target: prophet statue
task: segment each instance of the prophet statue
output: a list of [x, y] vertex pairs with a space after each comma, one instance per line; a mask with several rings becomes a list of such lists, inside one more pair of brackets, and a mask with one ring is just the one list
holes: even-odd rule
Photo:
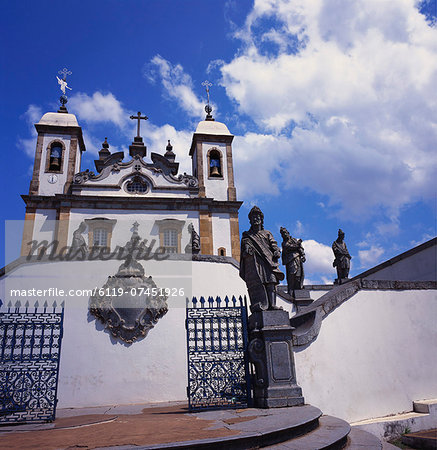
[[306, 260], [303, 246], [302, 245], [302, 239], [297, 239], [291, 236], [287, 229], [281, 226], [280, 232], [283, 239], [282, 246], [282, 263], [286, 268], [286, 274], [287, 280], [288, 292], [291, 296], [294, 290], [299, 289], [303, 289], [304, 273], [304, 269], [303, 264]]
[[276, 285], [286, 277], [279, 269], [279, 265], [278, 261], [281, 253], [277, 243], [270, 231], [264, 229], [264, 216], [261, 210], [255, 205], [249, 213], [249, 218], [251, 226], [248, 231], [243, 232], [241, 246], [240, 276], [246, 283], [248, 289], [251, 305], [251, 312], [257, 311], [282, 309], [276, 305]]

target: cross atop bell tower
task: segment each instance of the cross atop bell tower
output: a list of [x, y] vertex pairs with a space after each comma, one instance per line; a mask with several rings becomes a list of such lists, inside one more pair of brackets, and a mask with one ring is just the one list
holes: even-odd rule
[[141, 158], [145, 157], [147, 153], [147, 149], [140, 134], [140, 120], [148, 120], [148, 116], [141, 116], [141, 112], [139, 110], [137, 115], [131, 115], [130, 118], [132, 120], [137, 120], [137, 136], [134, 137], [134, 140], [131, 146], [129, 146], [129, 153], [132, 158], [137, 155], [141, 157]]
[[202, 86], [204, 86], [207, 94], [207, 104], [205, 107], [205, 111], [207, 114], [206, 119], [204, 120], [210, 121], [214, 121], [214, 119], [212, 115], [211, 116], [212, 108], [210, 105], [210, 100], [209, 89], [212, 85], [212, 83], [207, 80], [206, 79], [203, 83], [202, 81]]

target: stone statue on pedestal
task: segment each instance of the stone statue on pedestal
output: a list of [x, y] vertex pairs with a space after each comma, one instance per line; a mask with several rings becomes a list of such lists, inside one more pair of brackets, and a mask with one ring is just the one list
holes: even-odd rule
[[82, 221], [79, 226], [73, 233], [72, 244], [69, 252], [72, 257], [73, 258], [77, 257], [80, 253], [82, 261], [84, 260], [88, 253], [88, 247], [84, 238], [82, 235], [86, 228], [86, 224]]
[[186, 253], [199, 254], [201, 249], [200, 241], [200, 237], [196, 231], [195, 230], [193, 224], [190, 223], [188, 226], [188, 230], [190, 234], [190, 242], [187, 246], [185, 251]]
[[306, 260], [304, 250], [301, 239], [296, 239], [291, 236], [286, 228], [281, 227], [280, 232], [283, 239], [282, 246], [282, 262], [286, 269], [286, 273], [288, 290], [288, 294], [293, 295], [293, 291], [303, 289], [304, 273], [304, 269], [303, 264]]
[[337, 273], [337, 280], [335, 280], [335, 284], [340, 284], [348, 279], [349, 272], [350, 268], [350, 263], [351, 257], [344, 241], [345, 234], [340, 228], [338, 231], [338, 236], [337, 240], [333, 242], [332, 247], [334, 254], [335, 258], [333, 263], [333, 267], [336, 267]]
[[264, 216], [261, 210], [255, 205], [249, 213], [249, 218], [251, 226], [249, 230], [244, 232], [242, 236], [241, 247], [240, 277], [245, 281], [248, 289], [251, 305], [251, 312], [258, 311], [281, 309], [276, 304], [276, 286], [280, 281], [284, 279], [284, 274], [280, 271], [278, 262], [280, 255], [280, 250], [271, 232], [264, 230], [263, 222]]

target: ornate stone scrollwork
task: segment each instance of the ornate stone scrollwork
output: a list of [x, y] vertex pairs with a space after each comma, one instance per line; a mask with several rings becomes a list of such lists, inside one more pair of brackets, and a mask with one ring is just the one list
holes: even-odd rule
[[146, 278], [143, 266], [133, 258], [133, 248], [128, 246], [133, 244], [134, 240], [140, 240], [137, 231], [138, 225], [136, 222], [133, 227], [133, 234], [125, 249], [127, 253], [125, 260], [120, 266], [115, 276], [109, 276], [105, 284], [89, 299], [89, 310], [91, 314], [101, 321], [104, 326], [116, 337], [129, 344], [145, 336], [168, 311], [167, 298], [164, 290], [159, 288], [150, 276]]
[[184, 173], [182, 176], [182, 174], [177, 177], [177, 181], [181, 182], [188, 186], [193, 188], [198, 187], [198, 181], [196, 177]]
[[93, 171], [89, 171], [89, 169], [85, 170], [85, 171], [75, 174], [74, 179], [74, 183], [77, 184], [82, 184], [86, 182], [90, 179], [96, 178], [96, 176]]

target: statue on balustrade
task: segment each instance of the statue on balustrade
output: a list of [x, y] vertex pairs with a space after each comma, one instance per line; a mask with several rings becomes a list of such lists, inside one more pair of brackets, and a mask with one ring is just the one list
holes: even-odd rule
[[306, 261], [304, 249], [302, 245], [302, 239], [296, 239], [291, 236], [286, 228], [281, 227], [280, 232], [283, 239], [282, 246], [282, 263], [286, 268], [287, 285], [289, 294], [292, 295], [294, 290], [299, 290], [303, 289], [304, 273], [303, 263]]
[[244, 232], [242, 236], [241, 247], [240, 277], [245, 281], [248, 289], [251, 305], [251, 312], [257, 311], [282, 309], [276, 305], [276, 286], [285, 276], [279, 269], [279, 265], [278, 261], [281, 253], [277, 243], [270, 231], [265, 230], [263, 224], [264, 216], [261, 210], [255, 205], [249, 213], [249, 218], [251, 226], [249, 230]]
[[338, 231], [338, 236], [337, 240], [333, 242], [332, 247], [334, 254], [335, 258], [333, 263], [333, 267], [336, 267], [337, 273], [337, 280], [334, 282], [337, 284], [342, 284], [342, 280], [347, 280], [349, 275], [351, 255], [349, 253], [345, 242], [344, 241], [345, 234], [340, 228]]

